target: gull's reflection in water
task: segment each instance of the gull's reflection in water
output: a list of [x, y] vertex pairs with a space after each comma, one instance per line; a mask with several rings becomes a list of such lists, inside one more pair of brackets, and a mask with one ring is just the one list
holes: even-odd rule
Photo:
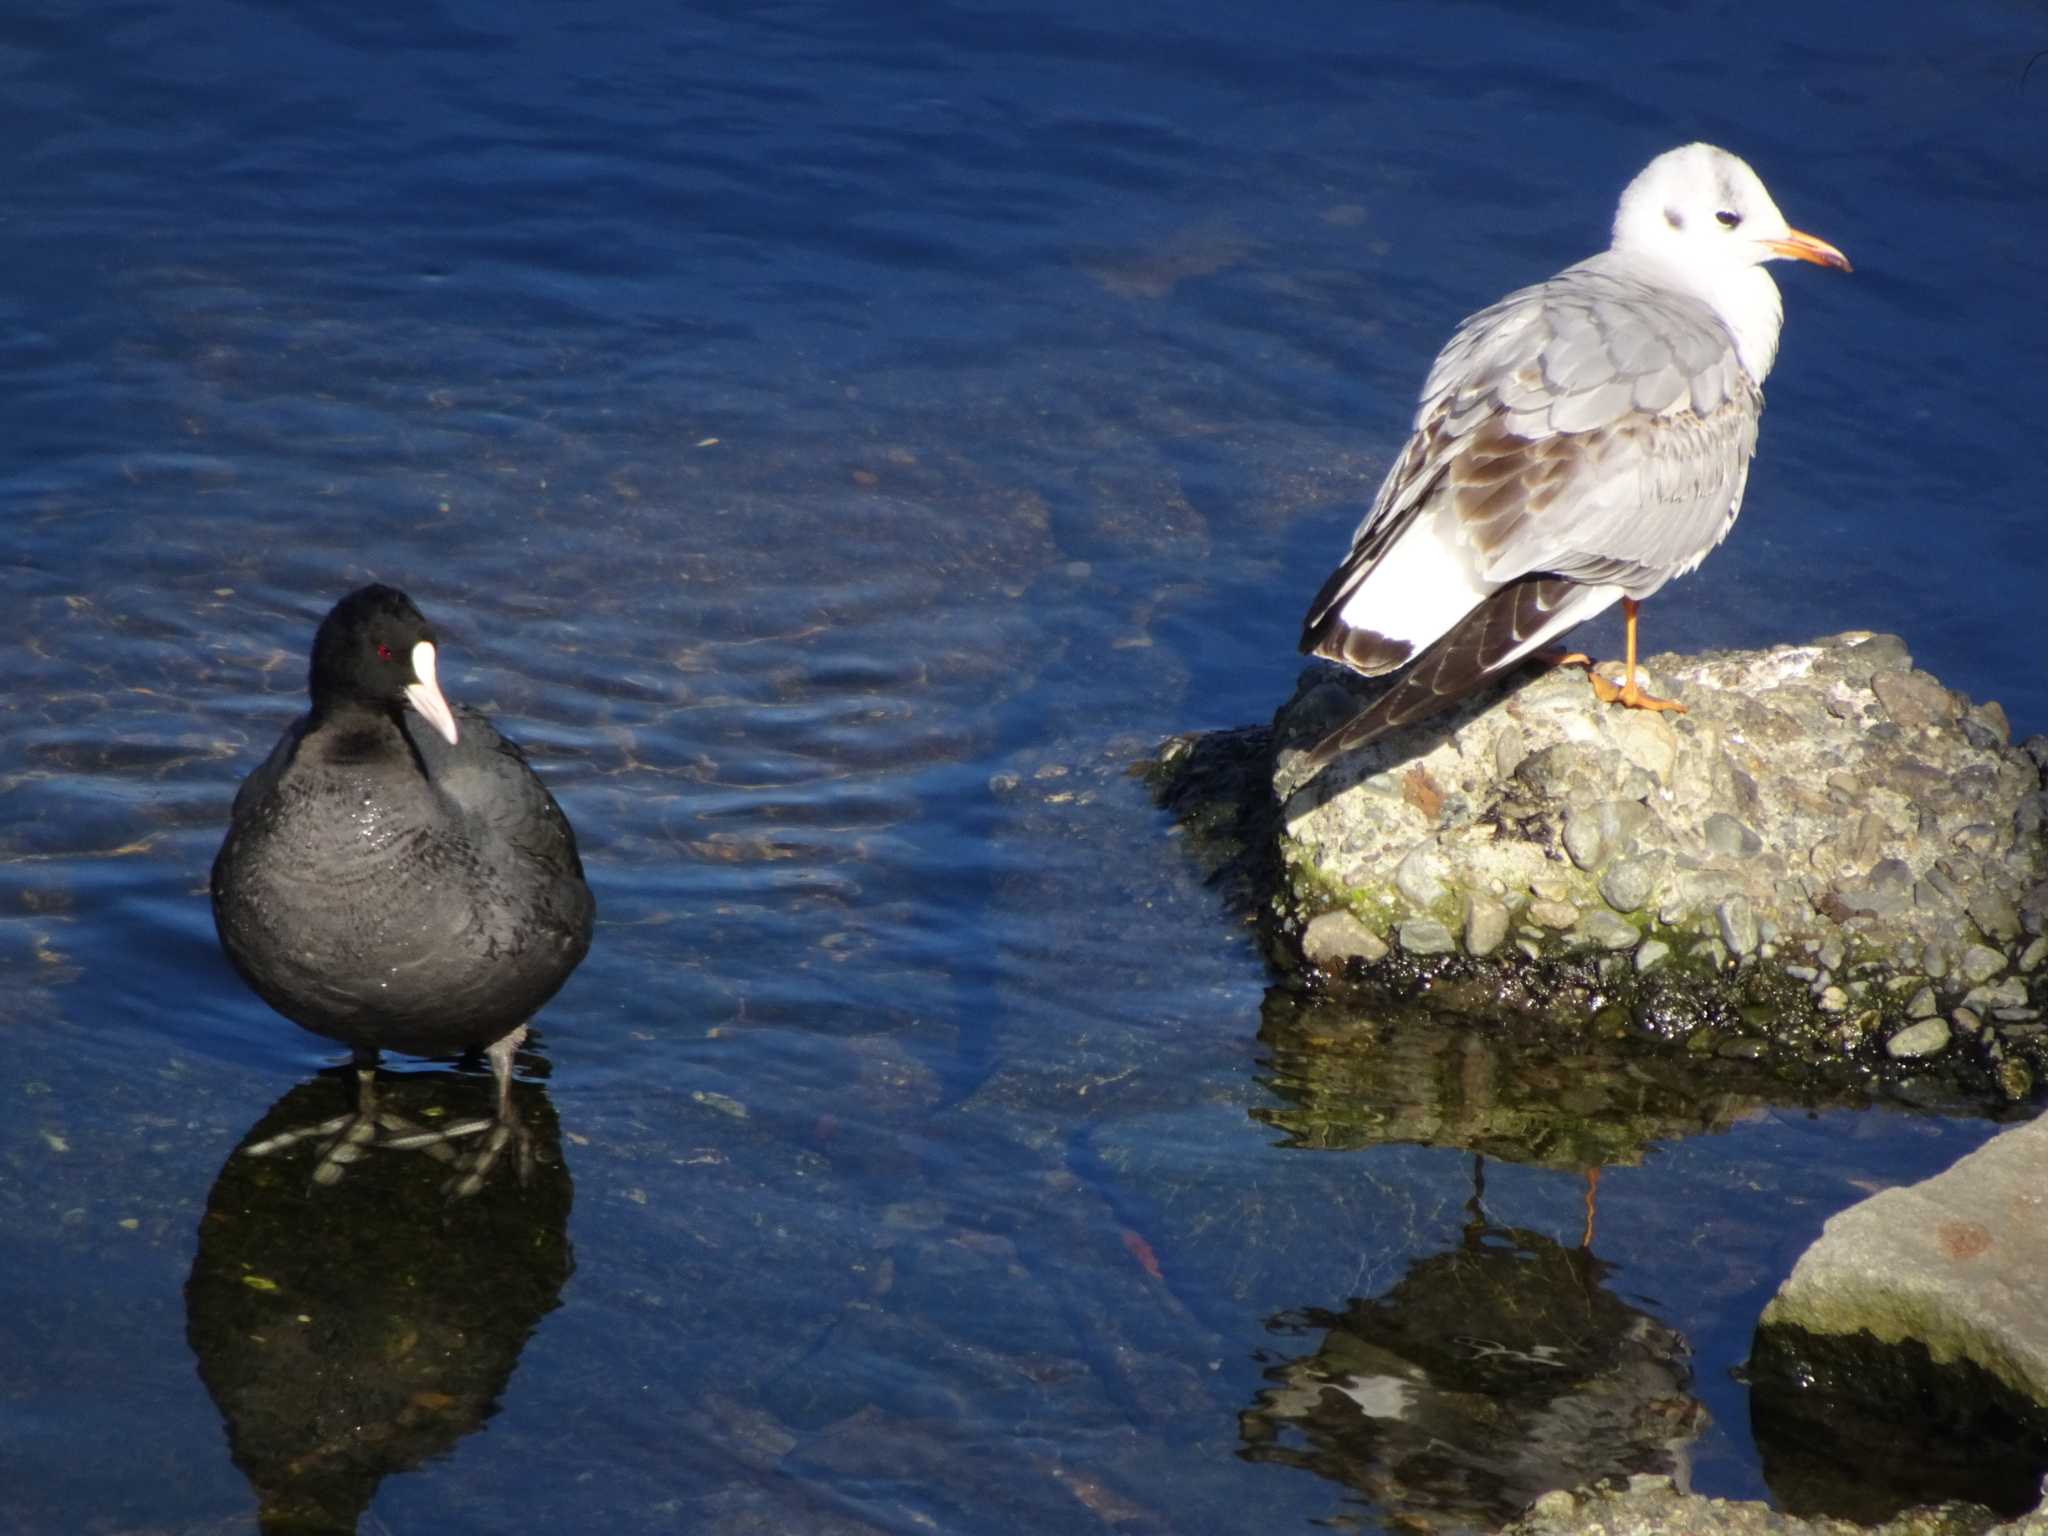
[[[445, 1452], [491, 1417], [535, 1324], [556, 1305], [573, 1264], [567, 1231], [573, 1184], [561, 1157], [559, 1125], [542, 1087], [521, 1081], [512, 1091], [534, 1155], [525, 1179], [503, 1167], [472, 1196], [450, 1197], [448, 1159], [418, 1150], [376, 1149], [334, 1186], [312, 1187], [305, 1156], [246, 1156], [247, 1146], [327, 1112], [348, 1093], [345, 1068], [299, 1085], [278, 1102], [227, 1159], [209, 1195], [186, 1293], [188, 1337], [201, 1377], [223, 1418], [233, 1461], [255, 1489], [264, 1532], [352, 1532], [383, 1478]], [[379, 1093], [396, 1114], [430, 1123], [443, 1103], [466, 1104], [474, 1082], [438, 1072], [384, 1078]]]
[[1407, 1530], [1451, 1530], [1502, 1523], [1544, 1492], [1650, 1471], [1685, 1480], [1687, 1447], [1704, 1425], [1704, 1411], [1691, 1395], [1686, 1345], [1678, 1333], [1604, 1289], [1608, 1267], [1584, 1247], [1567, 1246], [1536, 1232], [1494, 1225], [1482, 1210], [1483, 1164], [1475, 1158], [1473, 1200], [1459, 1246], [1416, 1261], [1392, 1289], [1373, 1299], [1353, 1298], [1340, 1312], [1311, 1307], [1270, 1321], [1276, 1335], [1323, 1335], [1312, 1352], [1273, 1363], [1254, 1405], [1239, 1416], [1243, 1456], [1307, 1468], [1356, 1489]]

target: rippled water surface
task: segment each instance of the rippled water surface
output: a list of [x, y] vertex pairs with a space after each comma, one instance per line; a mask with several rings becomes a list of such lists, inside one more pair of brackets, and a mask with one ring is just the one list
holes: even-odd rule
[[[1784, 272], [1788, 329], [1744, 519], [1727, 548], [1645, 610], [1653, 649], [1894, 628], [1944, 681], [2047, 730], [2038, 426], [2048, 415], [2048, 70], [2048, 22], [2022, 6], [1621, 7], [870, 4], [137, 4], [13, 8], [0, 23], [0, 340], [11, 662], [0, 682], [0, 1044], [0, 1531], [235, 1531], [291, 1496], [378, 1530], [1249, 1531], [1388, 1517], [1378, 1472], [1286, 1422], [1290, 1363], [1427, 1280], [1436, 1257], [1504, 1242], [1611, 1298], [1615, 1330], [1690, 1343], [1693, 1480], [1711, 1493], [1766, 1494], [1736, 1381], [1754, 1314], [1827, 1215], [1880, 1184], [1940, 1167], [1987, 1128], [1895, 1113], [1755, 1108], [1606, 1172], [1591, 1258], [1575, 1169], [1474, 1163], [1460, 1144], [1320, 1145], [1285, 1128], [1289, 1066], [1261, 1018], [1271, 977], [1129, 768], [1165, 733], [1262, 720], [1292, 685], [1296, 621], [1370, 495], [1432, 350], [1461, 314], [1600, 246], [1618, 187], [1657, 150], [1706, 136], [1750, 157], [1793, 222], [1846, 248], [1857, 273]], [[287, 1094], [339, 1107], [338, 1051], [271, 1016], [220, 960], [203, 889], [233, 789], [300, 705], [310, 630], [336, 595], [371, 577], [405, 586], [444, 630], [443, 684], [525, 741], [577, 826], [601, 911], [592, 957], [540, 1019], [521, 1090], [555, 1157], [542, 1178], [453, 1213], [398, 1160], [325, 1194], [229, 1155]], [[482, 1098], [484, 1081], [398, 1062], [407, 1091]], [[336, 1358], [358, 1359], [386, 1397], [326, 1400]], [[391, 1447], [390, 1468], [333, 1472], [365, 1433]]]

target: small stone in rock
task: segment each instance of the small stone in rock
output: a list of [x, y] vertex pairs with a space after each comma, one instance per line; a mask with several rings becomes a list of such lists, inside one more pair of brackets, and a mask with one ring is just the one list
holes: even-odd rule
[[1351, 959], [1372, 963], [1384, 958], [1388, 951], [1388, 945], [1349, 911], [1334, 911], [1324, 913], [1311, 920], [1304, 930], [1302, 944], [1304, 956], [1314, 965], [1332, 967]]
[[1928, 1056], [1939, 1052], [1950, 1043], [1949, 1025], [1939, 1018], [1931, 1018], [1909, 1025], [1891, 1037], [1886, 1044], [1887, 1053], [1896, 1059], [1904, 1059]]
[[1465, 948], [1470, 955], [1483, 957], [1490, 954], [1505, 941], [1510, 917], [1504, 903], [1475, 893], [1468, 896], [1464, 928]]
[[1845, 1011], [1849, 1002], [1849, 996], [1841, 987], [1830, 985], [1823, 990], [1818, 1000], [1818, 1006], [1823, 1012], [1838, 1013]]
[[1997, 830], [1989, 824], [1975, 823], [1960, 828], [1953, 834], [1951, 842], [1954, 847], [1980, 855], [1988, 855], [1995, 850], [1998, 837]]
[[1907, 1003], [1906, 1011], [1909, 1018], [1918, 1019], [1935, 1016], [1939, 1008], [1933, 988], [1923, 984]]
[[2024, 973], [2030, 973], [2038, 968], [2048, 956], [2048, 936], [2034, 938], [2022, 953], [2018, 961], [2018, 968]]
[[1634, 959], [1635, 969], [1640, 973], [1646, 973], [1666, 958], [1670, 952], [1670, 945], [1661, 939], [1651, 938], [1644, 941], [1637, 949]]
[[1428, 918], [1414, 918], [1400, 924], [1397, 931], [1402, 948], [1410, 954], [1429, 955], [1448, 953], [1456, 948], [1456, 941], [1447, 927], [1437, 920]]
[[1761, 837], [1735, 817], [1725, 812], [1716, 812], [1707, 817], [1704, 826], [1705, 842], [1714, 851], [1729, 857], [1746, 858], [1753, 857], [1762, 851], [1763, 845]]
[[1948, 724], [1955, 719], [1954, 701], [1948, 690], [1932, 675], [1915, 669], [1910, 671], [1879, 671], [1872, 677], [1871, 686], [1890, 721], [1907, 729]]
[[1987, 981], [2004, 970], [2007, 964], [2006, 957], [1999, 951], [1986, 946], [1973, 944], [1964, 951], [1959, 968], [1965, 980], [1973, 985]]
[[1444, 894], [1441, 860], [1430, 845], [1424, 844], [1412, 850], [1400, 863], [1395, 872], [1395, 883], [1402, 896], [1416, 908], [1432, 907]]
[[1569, 902], [1553, 900], [1538, 900], [1530, 902], [1525, 915], [1534, 923], [1546, 928], [1561, 930], [1569, 929], [1577, 924], [1579, 916], [1577, 909]]
[[1617, 951], [1634, 947], [1641, 936], [1634, 925], [1613, 913], [1602, 909], [1595, 909], [1587, 912], [1582, 920], [1581, 929], [1587, 939], [1605, 949]]
[[2015, 904], [1994, 890], [1983, 889], [1973, 893], [1967, 905], [1968, 914], [1988, 938], [2001, 942], [2011, 942], [2019, 936], [2021, 929], [2019, 914]]
[[1584, 809], [1575, 809], [1567, 818], [1563, 834], [1563, 841], [1567, 853], [1580, 869], [1589, 871], [1598, 866], [1604, 854], [1604, 843], [1596, 812]]
[[1653, 884], [1653, 872], [1645, 861], [1633, 858], [1618, 860], [1602, 876], [1599, 887], [1603, 899], [1617, 912], [1627, 913], [1639, 910], [1649, 898]]
[[2015, 976], [2008, 976], [1996, 982], [1972, 988], [1963, 998], [1964, 1005], [1977, 1008], [1987, 1008], [2005, 1006], [2024, 1006], [2029, 1001], [2025, 983]]
[[1727, 897], [1716, 908], [1716, 919], [1722, 941], [1730, 952], [1738, 956], [1747, 955], [1755, 949], [1760, 939], [1755, 916], [1747, 897], [1740, 895]]

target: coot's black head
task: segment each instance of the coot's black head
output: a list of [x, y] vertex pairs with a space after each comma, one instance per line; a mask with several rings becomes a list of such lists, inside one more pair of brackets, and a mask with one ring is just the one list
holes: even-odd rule
[[457, 740], [456, 722], [437, 684], [435, 632], [408, 597], [396, 588], [374, 583], [345, 596], [324, 619], [314, 639], [309, 685], [316, 717], [344, 705], [394, 712], [409, 703], [452, 744]]

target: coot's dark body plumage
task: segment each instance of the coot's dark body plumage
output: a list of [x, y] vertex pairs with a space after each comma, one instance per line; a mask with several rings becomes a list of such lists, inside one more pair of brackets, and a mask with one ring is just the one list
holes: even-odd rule
[[[212, 874], [213, 909], [223, 948], [239, 973], [268, 1004], [303, 1028], [352, 1047], [366, 1098], [377, 1051], [431, 1056], [486, 1049], [498, 1076], [502, 1116], [512, 1055], [532, 1014], [555, 994], [588, 950], [595, 911], [569, 822], [519, 750], [475, 710], [450, 711], [436, 686], [433, 630], [402, 592], [371, 585], [341, 600], [315, 636], [311, 706], [240, 789]], [[363, 1143], [375, 1135], [374, 1103], [360, 1104], [352, 1139]]]

